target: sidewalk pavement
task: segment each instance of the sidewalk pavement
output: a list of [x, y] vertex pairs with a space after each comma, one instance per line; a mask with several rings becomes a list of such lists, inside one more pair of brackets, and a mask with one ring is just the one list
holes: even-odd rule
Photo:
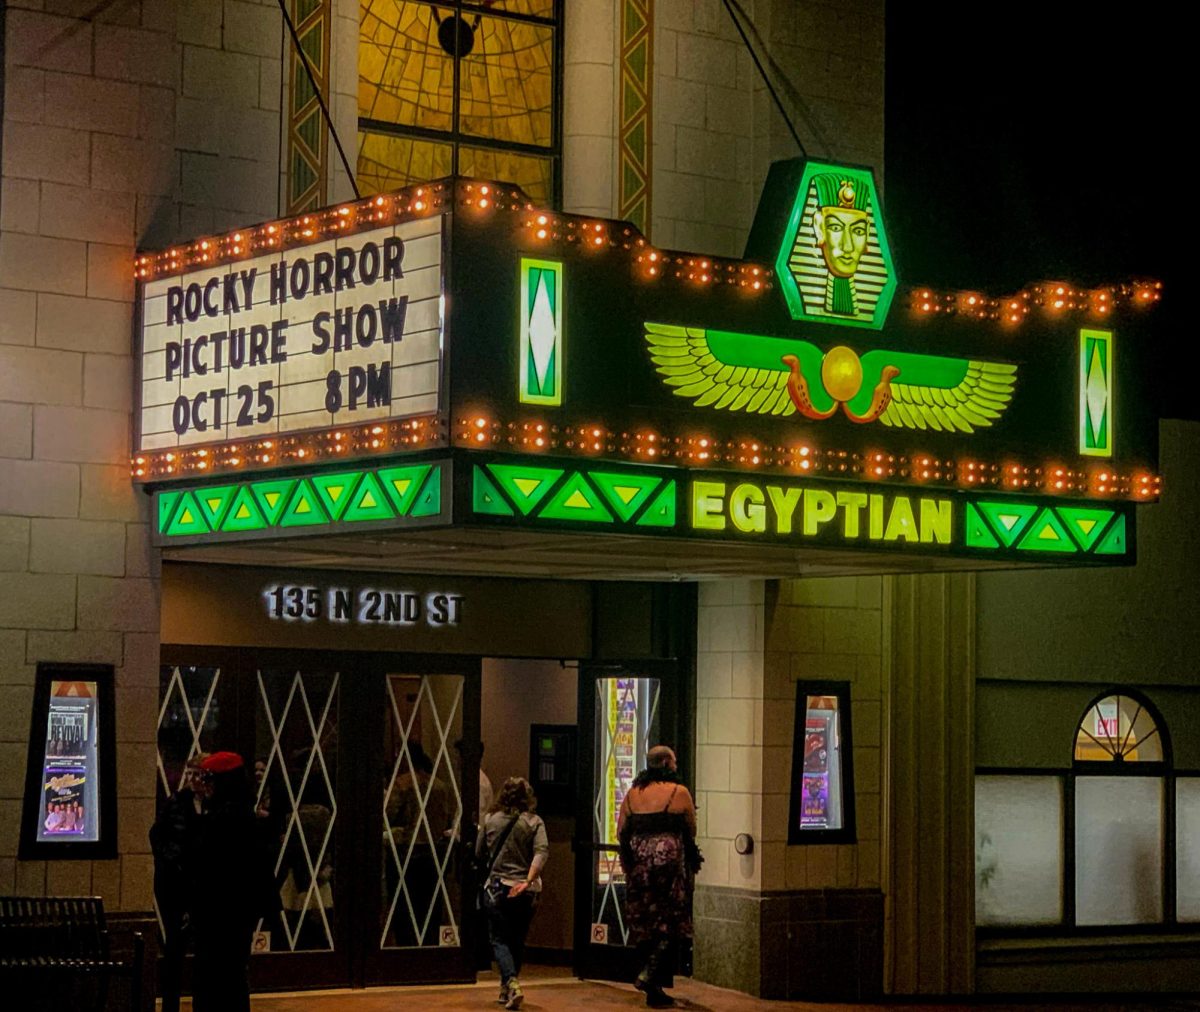
[[[252, 1002], [253, 1012], [396, 1012], [410, 1009], [434, 1012], [491, 1012], [500, 1008], [495, 1002], [499, 983], [494, 973], [482, 974], [476, 985], [413, 986], [256, 995]], [[795, 1010], [809, 1012], [906, 1012], [925, 1009], [941, 1012], [964, 1012], [980, 1008], [1008, 1012], [1036, 1012], [1053, 1008], [1054, 1012], [1131, 1012], [1164, 1008], [1164, 1004], [1150, 1000], [1134, 1003], [1098, 1000], [1064, 1003], [1032, 1000], [1020, 1003], [982, 1002], [978, 1005], [903, 1002], [889, 1005], [861, 1005], [767, 1001], [679, 977], [672, 993], [678, 1003], [677, 1007], [688, 1012], [781, 1012]], [[646, 1008], [644, 998], [631, 985], [579, 980], [561, 971], [541, 968], [522, 982], [525, 993], [524, 1011], [531, 1012], [605, 1012]], [[1197, 1009], [1196, 1003], [1174, 1001], [1165, 1006], [1176, 1009]]]

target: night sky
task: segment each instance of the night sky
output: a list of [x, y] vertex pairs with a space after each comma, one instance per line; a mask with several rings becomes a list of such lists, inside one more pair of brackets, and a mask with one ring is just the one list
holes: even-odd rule
[[[1189, 99], [1196, 89], [1184, 80], [1198, 60], [1182, 26], [1155, 4], [1125, 7], [1113, 16], [1100, 7], [1048, 2], [980, 5], [894, 2], [888, 3], [885, 205], [901, 278], [904, 282], [1004, 295], [1036, 280], [1060, 280], [1088, 286], [1150, 277], [1165, 282], [1163, 301], [1153, 310], [1163, 351], [1162, 414], [1200, 419], [1200, 349], [1184, 314], [1196, 284], [1183, 273], [1196, 264], [1196, 253], [1184, 249], [1195, 217], [1194, 159], [1183, 152], [1197, 121]], [[965, 10], [995, 10], [991, 22], [963, 21]]]

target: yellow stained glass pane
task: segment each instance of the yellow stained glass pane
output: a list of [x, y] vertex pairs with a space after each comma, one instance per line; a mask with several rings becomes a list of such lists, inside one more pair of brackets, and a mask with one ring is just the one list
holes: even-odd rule
[[452, 144], [414, 138], [400, 137], [360, 130], [357, 171], [357, 180], [360, 191], [364, 196], [397, 189], [407, 185], [439, 178], [450, 175], [452, 170]]
[[453, 129], [453, 59], [438, 45], [435, 12], [429, 4], [396, 0], [360, 0], [359, 83], [359, 115], [392, 123], [448, 131]]
[[523, 22], [486, 17], [481, 19], [473, 51], [462, 61], [461, 84], [460, 129], [463, 133], [504, 141], [548, 147], [552, 142], [553, 52], [553, 30], [547, 27]]
[[521, 187], [534, 203], [547, 205], [551, 202], [552, 162], [550, 158], [511, 152], [469, 147], [464, 145], [460, 149], [460, 173], [465, 176], [513, 183]]
[[[450, 132], [453, 128], [454, 59], [438, 44], [439, 20], [452, 16], [451, 10], [409, 0], [360, 0], [359, 117]], [[460, 132], [502, 141], [549, 147], [552, 142], [552, 111], [554, 68], [554, 32], [548, 26], [464, 12], [473, 35], [471, 50], [460, 63]], [[554, 10], [550, 0], [529, 0], [510, 9], [551, 16]]]

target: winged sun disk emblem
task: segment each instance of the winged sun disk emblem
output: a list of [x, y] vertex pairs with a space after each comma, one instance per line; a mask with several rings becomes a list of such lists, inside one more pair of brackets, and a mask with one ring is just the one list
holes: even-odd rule
[[697, 407], [783, 416], [797, 413], [814, 420], [828, 419], [840, 409], [854, 423], [880, 422], [887, 426], [926, 430], [971, 432], [993, 424], [1010, 404], [1016, 380], [1017, 365], [883, 350], [870, 351], [861, 356], [841, 345], [824, 353], [812, 343], [799, 340], [646, 322], [645, 335], [656, 369], [677, 396], [692, 399]]

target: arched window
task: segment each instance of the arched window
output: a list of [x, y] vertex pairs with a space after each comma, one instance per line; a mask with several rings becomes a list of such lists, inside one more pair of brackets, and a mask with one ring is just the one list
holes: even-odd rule
[[1167, 779], [1170, 752], [1165, 726], [1148, 699], [1137, 692], [1124, 690], [1100, 695], [1090, 702], [1077, 725], [1074, 743], [1074, 764], [1067, 791], [1073, 796], [1073, 845], [1074, 923], [1079, 926], [1158, 924], [1174, 906], [1166, 894], [1164, 870], [1170, 866], [1175, 841], [1168, 838], [1168, 827], [1173, 825], [1173, 800]]
[[1161, 762], [1164, 758], [1164, 737], [1150, 705], [1141, 696], [1126, 692], [1106, 695], [1093, 701], [1086, 711], [1078, 727], [1075, 740], [1074, 758], [1076, 762]]
[[1016, 928], [1053, 934], [1092, 933], [1107, 926], [1125, 932], [1200, 930], [1200, 774], [1175, 770], [1168, 726], [1151, 700], [1137, 689], [1111, 688], [1094, 696], [1081, 710], [1071, 739], [1062, 741], [1059, 762], [977, 769], [975, 805], [976, 845], [976, 924], [985, 935], [1003, 933]]

